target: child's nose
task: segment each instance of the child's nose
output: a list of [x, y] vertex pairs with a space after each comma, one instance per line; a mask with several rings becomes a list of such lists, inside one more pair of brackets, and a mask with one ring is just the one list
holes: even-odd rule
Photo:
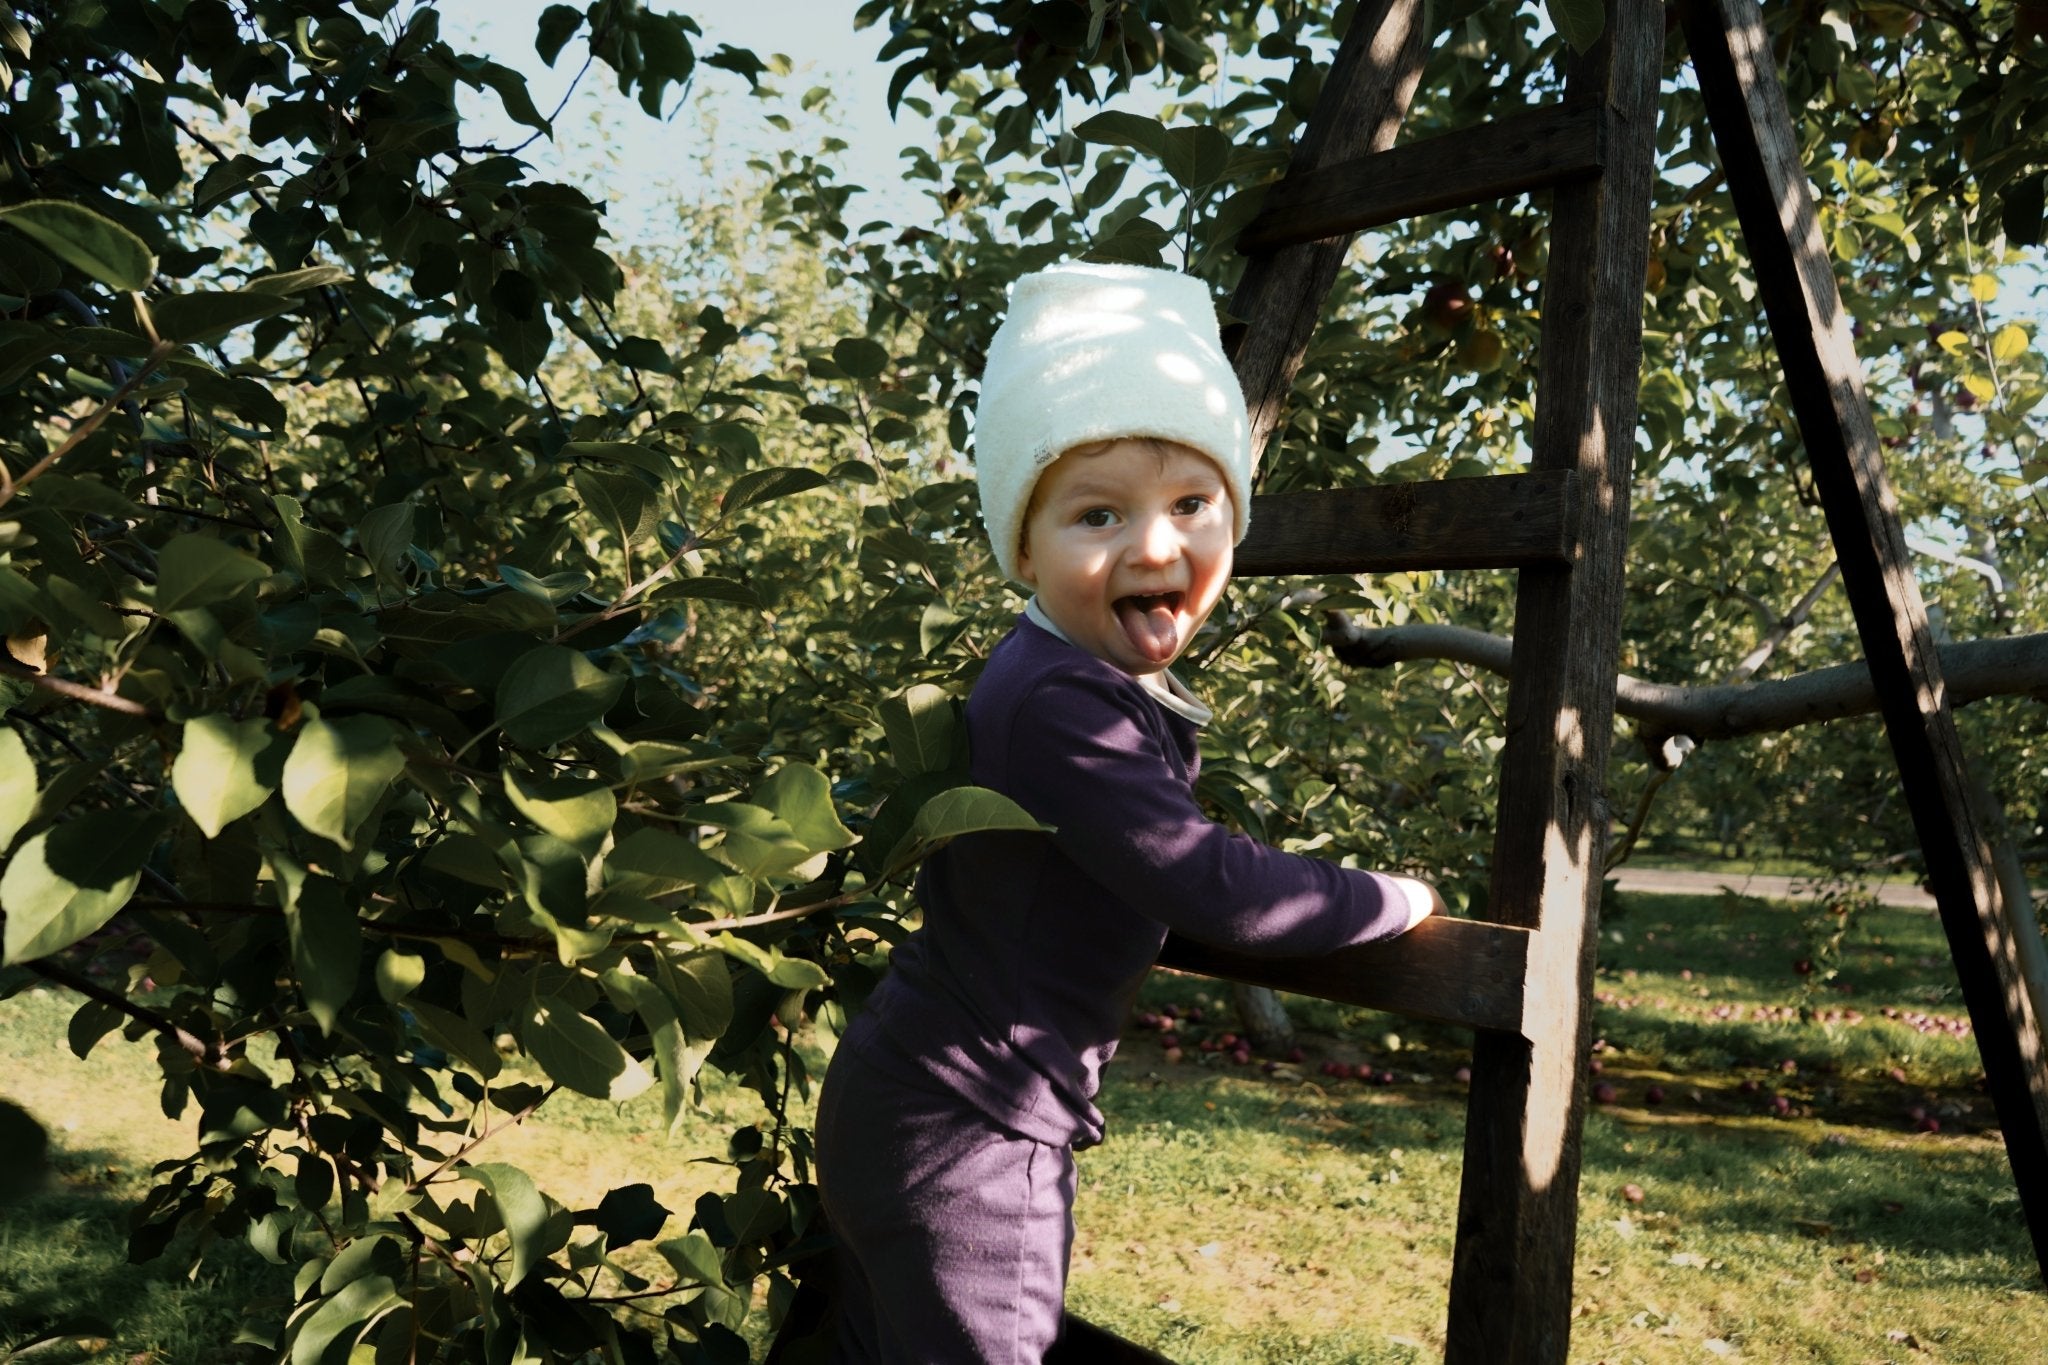
[[1179, 556], [1181, 548], [1181, 533], [1170, 516], [1154, 516], [1140, 522], [1135, 550], [1135, 558], [1142, 564], [1169, 563]]

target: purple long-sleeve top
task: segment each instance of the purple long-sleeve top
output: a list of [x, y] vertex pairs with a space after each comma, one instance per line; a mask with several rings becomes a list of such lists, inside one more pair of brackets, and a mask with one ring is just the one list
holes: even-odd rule
[[975, 834], [958, 839], [927, 862], [918, 885], [925, 923], [893, 953], [891, 970], [844, 1042], [905, 1080], [939, 1083], [1003, 1126], [1039, 1142], [1086, 1147], [1101, 1139], [1104, 1121], [1093, 1100], [1135, 994], [1170, 930], [1201, 941], [1271, 955], [1307, 955], [1399, 934], [1407, 923], [1406, 899], [1391, 878], [1273, 849], [1206, 818], [1192, 796], [1199, 765], [1196, 723], [1166, 707], [1136, 679], [1023, 618], [994, 651], [967, 705], [972, 780], [1008, 796], [1055, 832]]

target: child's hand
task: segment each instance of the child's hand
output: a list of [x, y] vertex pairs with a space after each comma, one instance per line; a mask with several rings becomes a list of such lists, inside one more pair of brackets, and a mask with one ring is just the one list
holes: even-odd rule
[[1447, 906], [1434, 886], [1419, 879], [1398, 874], [1389, 874], [1401, 889], [1408, 902], [1409, 917], [1403, 932], [1414, 927], [1432, 914], [1447, 913]]

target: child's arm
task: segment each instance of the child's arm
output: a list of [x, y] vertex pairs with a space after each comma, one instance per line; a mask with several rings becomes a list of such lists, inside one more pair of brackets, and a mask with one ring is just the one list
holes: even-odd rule
[[1418, 879], [1346, 869], [1327, 861], [1279, 851], [1207, 819], [1159, 746], [1146, 700], [1133, 688], [1088, 669], [1042, 681], [1014, 711], [1000, 761], [999, 785], [1031, 813], [1055, 827], [1054, 842], [1075, 864], [1133, 909], [1198, 940], [1276, 955], [1308, 954], [1395, 936], [1444, 906], [1434, 889]]

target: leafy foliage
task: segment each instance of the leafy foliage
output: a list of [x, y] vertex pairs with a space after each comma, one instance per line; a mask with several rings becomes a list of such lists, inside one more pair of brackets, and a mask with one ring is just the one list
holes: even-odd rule
[[[967, 781], [958, 703], [1018, 603], [993, 584], [964, 469], [982, 347], [1016, 273], [1067, 254], [1184, 265], [1229, 297], [1236, 238], [1281, 170], [1354, 6], [1199, 7], [1188, 0], [868, 0], [854, 23], [883, 26], [892, 102], [930, 114], [937, 140], [904, 153], [933, 225], [851, 224], [821, 91], [784, 99], [785, 61], [701, 43], [691, 19], [616, 0], [546, 9], [535, 42], [545, 61], [600, 63], [647, 113], [666, 114], [708, 67], [747, 82], [785, 138], [733, 203], [680, 205], [674, 241], [612, 251], [593, 200], [462, 134], [455, 90], [489, 91], [536, 136], [553, 128], [515, 72], [444, 42], [434, 12], [360, 0], [35, 0], [0, 27], [11, 95], [0, 203], [0, 631], [0, 830], [7, 990], [39, 974], [85, 993], [71, 1036], [81, 1054], [112, 1032], [157, 1040], [166, 1113], [193, 1117], [195, 1144], [136, 1213], [134, 1255], [195, 1254], [228, 1237], [301, 1267], [290, 1310], [250, 1325], [296, 1361], [393, 1360], [737, 1359], [757, 1291], [780, 1314], [815, 1214], [807, 1135], [790, 1110], [810, 1080], [791, 1031], [808, 1019], [827, 1042], [883, 971], [917, 861], [950, 837], [1030, 821]], [[2039, 239], [2040, 174], [2026, 140], [2048, 52], [2008, 6], [1918, 12], [1853, 1], [1771, 10], [1771, 21], [1913, 524], [1998, 565], [1999, 591], [1947, 560], [1925, 580], [1958, 635], [2038, 625], [2041, 359], [2031, 328], [1999, 309], [2015, 248]], [[1243, 587], [1190, 661], [1219, 713], [1203, 787], [1216, 810], [1281, 846], [1431, 872], [1466, 902], [1483, 897], [1501, 697], [1454, 668], [1347, 676], [1317, 646], [1317, 613], [1512, 628], [1502, 581], [1417, 574]], [[1781, 393], [1757, 378], [1761, 318], [1673, 39], [1651, 276], [1628, 668], [1675, 681], [1723, 675], [1828, 560]], [[1523, 458], [1546, 241], [1538, 209], [1510, 201], [1387, 230], [1331, 304], [1262, 477], [1273, 488], [1490, 473]], [[564, 1088], [685, 1123], [705, 1065], [755, 1087], [763, 1119], [731, 1135], [732, 1190], [678, 1216], [625, 1183], [591, 1209], [568, 1209], [484, 1144]], [[1707, 752], [1677, 784], [1679, 822], [1731, 816], [1853, 862], [1903, 845], [1903, 811], [1833, 814], [1885, 766], [1868, 732]], [[1586, 6], [1458, 2], [1410, 120], [1417, 136], [1553, 98], [1564, 41], [1590, 42]], [[2040, 715], [2008, 707], [1993, 758], [2018, 820], [2039, 822]], [[115, 919], [151, 944], [116, 991], [80, 970]], [[1772, 665], [1854, 653], [1838, 599]]]

